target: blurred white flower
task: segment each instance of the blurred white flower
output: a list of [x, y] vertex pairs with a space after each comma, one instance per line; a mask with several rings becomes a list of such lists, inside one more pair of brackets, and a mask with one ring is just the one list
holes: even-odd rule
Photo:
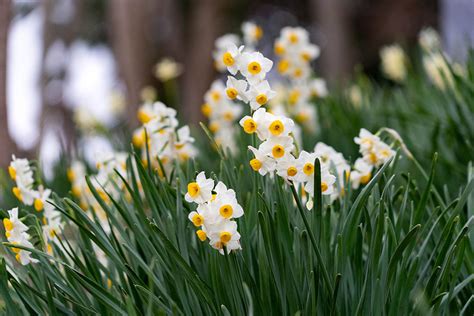
[[155, 75], [160, 81], [165, 82], [169, 80], [173, 79], [177, 77], [183, 72], [183, 68], [181, 64], [178, 63], [174, 60], [170, 58], [164, 58], [160, 62], [159, 61], [155, 67]]

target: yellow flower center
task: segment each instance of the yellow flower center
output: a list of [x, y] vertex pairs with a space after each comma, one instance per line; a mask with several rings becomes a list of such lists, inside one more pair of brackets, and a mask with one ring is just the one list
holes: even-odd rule
[[301, 54], [301, 58], [305, 61], [307, 61], [307, 62], [311, 60], [311, 56], [308, 52], [304, 52]]
[[139, 121], [143, 124], [148, 123], [151, 119], [151, 117], [142, 109], [140, 109], [137, 114]]
[[309, 176], [313, 174], [314, 172], [314, 165], [311, 163], [306, 163], [303, 167], [303, 172], [307, 175]]
[[201, 106], [201, 111], [205, 117], [209, 117], [212, 112], [212, 110], [209, 104], [206, 103]]
[[232, 87], [226, 89], [226, 93], [229, 98], [233, 100], [237, 97], [238, 93], [237, 89], [236, 89]]
[[6, 231], [8, 231], [12, 230], [14, 225], [13, 224], [9, 218], [4, 218], [3, 221], [4, 226]]
[[190, 157], [188, 153], [180, 153], [179, 155], [179, 159], [182, 161], [187, 161]]
[[321, 182], [321, 192], [325, 192], [328, 188], [328, 184], [325, 182]]
[[305, 113], [298, 113], [295, 117], [296, 120], [301, 123], [307, 122], [309, 119], [309, 115]]
[[188, 194], [193, 198], [197, 197], [198, 196], [200, 192], [200, 188], [198, 184], [195, 182], [191, 182], [190, 184], [189, 182], [187, 189], [188, 187]]
[[255, 61], [248, 64], [248, 70], [250, 74], [255, 75], [259, 74], [261, 71], [261, 66], [257, 61], [256, 63]]
[[209, 130], [214, 133], [216, 133], [219, 129], [220, 127], [218, 123], [217, 122], [213, 122], [209, 124]]
[[177, 143], [176, 145], [175, 143], [175, 148], [178, 149], [178, 150], [183, 148], [185, 144], [183, 143]]
[[230, 241], [232, 237], [232, 236], [230, 232], [221, 232], [220, 235], [220, 242], [224, 244], [224, 245]]
[[234, 118], [234, 116], [232, 112], [228, 111], [229, 112], [225, 112], [223, 116], [223, 118], [227, 121], [232, 121]]
[[293, 74], [295, 78], [300, 78], [302, 76], [303, 72], [301, 68], [297, 68], [297, 70], [296, 68]]
[[249, 118], [244, 121], [243, 126], [244, 131], [248, 134], [251, 134], [255, 132], [257, 128], [257, 124], [256, 123], [252, 118]]
[[288, 99], [288, 103], [291, 105], [295, 105], [298, 101], [300, 97], [301, 93], [299, 90], [292, 90], [289, 95]]
[[367, 184], [371, 178], [371, 174], [369, 171], [369, 173], [361, 177], [360, 182], [362, 184]]
[[16, 179], [16, 171], [14, 167], [10, 166], [9, 165], [8, 170], [9, 174], [11, 178], [11, 179], [15, 181]]
[[290, 65], [289, 61], [285, 59], [283, 59], [279, 61], [277, 68], [279, 73], [282, 74], [286, 73]]
[[284, 54], [285, 53], [285, 49], [283, 45], [279, 44], [275, 44], [274, 49], [274, 53], [279, 56]]
[[222, 57], [222, 62], [223, 60], [224, 65], [229, 66], [230, 66], [234, 65], [235, 61], [233, 57], [230, 52], [225, 52]]
[[81, 195], [81, 191], [79, 187], [77, 186], [72, 186], [71, 190], [73, 195], [77, 197], [80, 197]]
[[261, 27], [260, 26], [256, 26], [254, 32], [254, 36], [258, 41], [263, 35], [263, 31]]
[[142, 147], [145, 141], [145, 132], [144, 130], [140, 131], [142, 132], [134, 133], [132, 137], [132, 142], [134, 146], [138, 148]]
[[75, 177], [76, 177], [74, 171], [70, 168], [68, 168], [67, 171], [67, 177], [70, 182], [74, 181]]
[[276, 120], [272, 122], [269, 127], [269, 131], [270, 131], [272, 135], [277, 136], [284, 132], [284, 127], [283, 123], [279, 120]]
[[199, 240], [204, 241], [206, 240], [207, 236], [207, 234], [202, 230], [197, 230], [196, 233], [197, 237], [198, 235]]
[[193, 224], [197, 227], [201, 226], [203, 224], [204, 220], [203, 216], [199, 214], [195, 214], [192, 218], [192, 220]]
[[12, 191], [16, 198], [20, 201], [22, 201], [22, 195], [20, 189], [17, 187], [13, 187]]
[[297, 168], [293, 166], [292, 166], [288, 168], [287, 171], [287, 175], [292, 177], [296, 175], [297, 173]]
[[37, 197], [34, 201], [34, 206], [35, 210], [39, 212], [39, 211], [43, 210], [44, 206], [44, 204], [42, 200], [38, 198]]
[[372, 153], [369, 154], [369, 159], [372, 164], [376, 164], [378, 160], [377, 157], [377, 155], [376, 154], [372, 152]]
[[272, 154], [274, 158], [280, 158], [284, 156], [285, 152], [285, 150], [283, 146], [279, 145], [275, 145], [272, 149]]
[[225, 218], [229, 218], [231, 217], [233, 213], [233, 209], [231, 205], [227, 204], [224, 204], [226, 205], [221, 206], [219, 210], [221, 216]]
[[299, 40], [298, 35], [295, 33], [291, 33], [289, 37], [289, 40], [292, 44], [296, 44]]
[[250, 161], [250, 165], [254, 171], [258, 171], [262, 166], [262, 162], [259, 160], [255, 158]]
[[264, 94], [260, 94], [256, 96], [256, 102], [260, 105], [264, 105], [268, 100], [266, 95]]
[[217, 91], [212, 91], [211, 94], [211, 98], [214, 99], [212, 100], [216, 102], [220, 100], [221, 96], [221, 94]]

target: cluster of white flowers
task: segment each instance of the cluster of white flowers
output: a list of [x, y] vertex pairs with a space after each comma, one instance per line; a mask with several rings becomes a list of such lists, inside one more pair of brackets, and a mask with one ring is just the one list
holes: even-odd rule
[[394, 152], [389, 145], [382, 141], [379, 136], [375, 135], [371, 133], [363, 127], [360, 131], [359, 136], [354, 138], [355, 143], [357, 143], [360, 147], [360, 152], [367, 163], [375, 167], [379, 167], [390, 159], [394, 154]]
[[320, 53], [319, 47], [309, 42], [309, 33], [304, 29], [300, 27], [286, 27], [281, 30], [280, 36], [275, 40], [274, 47], [274, 52], [279, 58], [277, 65], [277, 71], [284, 77], [289, 79], [289, 83], [282, 85], [276, 85], [275, 89], [282, 98], [275, 98], [270, 104], [271, 111], [287, 115], [295, 120], [306, 129], [314, 133], [316, 124], [316, 112], [314, 106], [310, 103], [311, 99], [322, 98], [326, 97], [328, 93], [326, 82], [320, 78], [312, 78], [314, 75], [311, 65], [312, 61], [319, 57]]
[[402, 82], [406, 79], [407, 73], [406, 66], [407, 62], [407, 58], [402, 48], [396, 44], [383, 47], [380, 52], [380, 56], [382, 61], [382, 70], [385, 76], [390, 79], [397, 82]]
[[237, 230], [237, 222], [232, 219], [241, 217], [244, 213], [243, 209], [237, 200], [235, 191], [227, 188], [225, 184], [219, 181], [214, 187], [214, 180], [206, 178], [205, 173], [203, 171], [197, 175], [195, 182], [188, 183], [185, 199], [188, 202], [193, 202], [198, 205], [196, 211], [190, 212], [188, 218], [194, 225], [199, 228], [196, 232], [197, 237], [202, 241], [209, 239], [210, 245], [224, 255], [224, 245], [228, 251], [237, 250], [241, 249], [240, 240], [240, 235]]
[[309, 33], [304, 29], [300, 27], [284, 27], [281, 31], [279, 39], [278, 37], [274, 44], [274, 52], [280, 59], [277, 66], [278, 72], [292, 80], [300, 81], [308, 79], [311, 74], [311, 67], [310, 63], [320, 55], [320, 50], [318, 46], [309, 42]]
[[[18, 217], [18, 208], [14, 208], [8, 211], [9, 215], [9, 218], [4, 218], [3, 221], [5, 232], [6, 237], [9, 243], [21, 246], [30, 248], [34, 248], [30, 241], [29, 242], [30, 236], [27, 232], [28, 228], [25, 224], [24, 225]], [[23, 265], [27, 265], [31, 262], [35, 263], [39, 261], [38, 260], [31, 258], [31, 252], [18, 248], [12, 247], [12, 249], [15, 253], [16, 260]]]
[[12, 156], [12, 161], [8, 169], [10, 177], [15, 181], [16, 185], [12, 190], [13, 193], [19, 201], [28, 206], [33, 206], [35, 210], [42, 213], [43, 233], [45, 242], [49, 252], [51, 251], [51, 243], [57, 240], [56, 234], [59, 232], [62, 227], [60, 213], [56, 211], [50, 198], [51, 190], [45, 188], [41, 185], [35, 186], [33, 171], [28, 160], [26, 159], [18, 159], [14, 156]]
[[[147, 163], [145, 146], [148, 146], [148, 151], [154, 167], [162, 175], [166, 175], [168, 171], [172, 169], [175, 160], [186, 161], [197, 154], [197, 150], [193, 145], [195, 139], [191, 136], [189, 127], [187, 125], [177, 128], [179, 124], [176, 115], [176, 110], [168, 107], [161, 102], [156, 102], [152, 103], [146, 103], [139, 108], [138, 117], [143, 126], [134, 131], [133, 138], [133, 142], [136, 147], [142, 148], [143, 161]], [[164, 170], [160, 169], [162, 164]], [[158, 158], [161, 164], [158, 162]]]
[[209, 120], [209, 130], [213, 133], [216, 144], [229, 148], [232, 152], [236, 152], [237, 146], [235, 143], [235, 136], [236, 131], [234, 122], [242, 115], [243, 108], [240, 104], [232, 102], [226, 94], [226, 87], [221, 81], [217, 80], [212, 83], [211, 87], [204, 96], [205, 102], [202, 107], [202, 112]]

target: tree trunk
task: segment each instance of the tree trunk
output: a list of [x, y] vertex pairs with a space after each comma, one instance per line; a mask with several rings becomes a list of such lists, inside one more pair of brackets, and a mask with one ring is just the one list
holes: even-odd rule
[[6, 91], [7, 87], [7, 51], [8, 39], [9, 25], [11, 14], [11, 0], [2, 0], [0, 3], [0, 168], [5, 168], [9, 163], [11, 159], [11, 154], [15, 153], [17, 150], [16, 146], [11, 137], [8, 130], [7, 99]]
[[323, 72], [324, 76], [334, 83], [342, 79], [346, 79], [352, 70], [353, 64], [353, 57], [351, 54], [351, 45], [350, 40], [352, 37], [350, 33], [350, 19], [347, 8], [349, 1], [343, 0], [312, 0], [310, 4], [312, 11], [313, 21], [317, 21], [322, 33], [324, 37], [324, 43], [321, 56]]
[[126, 85], [127, 101], [128, 105], [127, 110], [128, 118], [130, 127], [135, 127], [138, 123], [136, 117], [136, 113], [140, 103], [140, 93], [143, 87], [149, 84], [153, 81], [153, 66], [155, 62], [156, 54], [156, 45], [152, 42], [153, 34], [160, 31], [153, 28], [151, 22], [156, 11], [156, 2], [149, 0], [138, 1], [120, 0], [108, 1], [109, 6], [110, 34], [111, 40], [118, 66], [120, 74]]
[[218, 36], [223, 34], [221, 27], [222, 23], [220, 11], [222, 10], [222, 1], [204, 0], [199, 1], [193, 1], [193, 9], [190, 19], [190, 24], [188, 27], [186, 55], [184, 59], [185, 70], [183, 80], [184, 100], [182, 110], [187, 122], [194, 123], [199, 122], [202, 118], [200, 111], [200, 107], [203, 102], [203, 96], [210, 84], [215, 73], [213, 63], [212, 52], [215, 40]]

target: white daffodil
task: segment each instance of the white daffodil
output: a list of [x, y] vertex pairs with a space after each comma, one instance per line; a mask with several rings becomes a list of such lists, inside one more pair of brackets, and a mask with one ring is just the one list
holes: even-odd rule
[[183, 147], [186, 143], [192, 143], [196, 140], [191, 136], [189, 125], [185, 125], [183, 126], [177, 130], [176, 135], [177, 133], [177, 140], [175, 143], [175, 148], [179, 149], [179, 148]]
[[228, 99], [233, 100], [238, 99], [245, 102], [248, 102], [247, 91], [248, 83], [244, 80], [239, 80], [229, 75], [226, 84], [226, 95]]
[[149, 122], [154, 119], [166, 126], [175, 127], [179, 124], [176, 119], [176, 110], [168, 107], [161, 102], [156, 102], [152, 103], [146, 103], [139, 108], [138, 113], [138, 117], [141, 123], [145, 124]]
[[293, 121], [285, 116], [277, 116], [270, 114], [267, 121], [269, 125], [266, 125], [267, 129], [267, 137], [274, 137], [287, 136], [291, 133], [292, 133], [295, 125]]
[[225, 219], [239, 218], [244, 214], [243, 209], [239, 204], [237, 200], [235, 191], [231, 189], [227, 189], [227, 187], [222, 182], [218, 182], [215, 189], [216, 193], [215, 199], [211, 201], [210, 205], [211, 204], [217, 209], [220, 216]]
[[358, 189], [361, 184], [363, 185], [368, 183], [373, 175], [371, 173], [373, 168], [372, 165], [368, 164], [364, 159], [360, 158], [359, 158], [355, 161], [354, 168], [350, 173], [350, 178], [352, 186], [354, 189]]
[[378, 167], [388, 161], [395, 153], [391, 148], [390, 146], [381, 141], [377, 142], [377, 144], [376, 142], [368, 152], [363, 153], [363, 159], [368, 163], [376, 167]]
[[12, 180], [19, 184], [20, 184], [24, 187], [28, 187], [32, 185], [34, 181], [33, 176], [33, 172], [27, 159], [18, 159], [12, 154], [12, 160], [8, 169], [9, 174]]
[[309, 41], [309, 34], [304, 28], [298, 27], [285, 27], [281, 29], [280, 37], [289, 47], [294, 46], [301, 46], [307, 44]]
[[370, 151], [373, 146], [377, 143], [380, 142], [380, 138], [367, 130], [363, 128], [359, 131], [359, 136], [354, 138], [354, 142], [360, 146], [360, 152], [362, 153]]
[[272, 69], [273, 63], [270, 59], [266, 58], [259, 52], [254, 52], [250, 53], [248, 52], [244, 52], [239, 60], [240, 66], [239, 68], [241, 73], [245, 76], [250, 85], [254, 85], [265, 79], [267, 73]]
[[314, 60], [319, 57], [320, 53], [320, 48], [316, 45], [309, 43], [301, 47], [301, 48], [299, 52], [299, 58], [304, 62], [308, 63]]
[[298, 170], [301, 170], [301, 166], [299, 166], [299, 161], [292, 155], [288, 155], [283, 158], [279, 160], [276, 167], [276, 171], [278, 175], [287, 180], [295, 180], [298, 175]]
[[[321, 171], [321, 191], [322, 195], [330, 195], [332, 194], [334, 190], [334, 186], [336, 179], [336, 177], [329, 172], [328, 168], [322, 166]], [[305, 183], [304, 187], [305, 191], [311, 196], [313, 196], [314, 192], [314, 177], [312, 177]]]
[[[30, 248], [34, 248], [32, 244], [29, 241], [30, 235], [27, 233], [28, 227], [21, 222], [18, 218], [18, 208], [15, 208], [8, 211], [9, 215], [9, 218], [4, 218], [3, 222], [5, 230], [5, 234], [9, 243], [26, 247]], [[13, 247], [12, 250], [16, 255], [15, 257], [22, 265], [26, 265], [31, 262], [35, 263], [39, 261], [38, 260], [31, 258], [31, 252], [18, 248]]]
[[297, 160], [297, 165], [299, 168], [297, 171], [297, 175], [295, 179], [298, 182], [307, 182], [314, 178], [315, 167], [314, 164], [315, 160], [317, 157], [315, 153], [309, 153], [305, 150], [301, 151], [299, 156]]
[[173, 79], [179, 76], [183, 71], [183, 66], [174, 60], [170, 58], [163, 58], [155, 67], [155, 75], [160, 81], [165, 82], [169, 80]]
[[266, 112], [265, 108], [260, 108], [254, 112], [252, 116], [246, 116], [241, 119], [239, 123], [244, 129], [245, 133], [249, 134], [256, 133], [260, 140], [265, 140], [269, 135], [268, 127], [272, 116], [270, 113]]
[[208, 90], [204, 96], [205, 103], [211, 105], [211, 107], [215, 105], [220, 103], [225, 97], [225, 87], [223, 83], [219, 80], [215, 80], [211, 85], [210, 89]]
[[223, 248], [225, 246], [228, 251], [237, 250], [241, 249], [240, 242], [240, 235], [237, 230], [237, 223], [234, 221], [224, 221], [219, 224], [214, 226], [210, 229], [209, 227], [205, 226], [203, 230], [205, 231], [210, 241], [211, 246], [220, 251], [223, 255], [224, 251]]
[[262, 151], [251, 146], [247, 146], [252, 152], [254, 154], [254, 158], [250, 161], [250, 165], [253, 170], [259, 172], [259, 174], [263, 176], [274, 171], [276, 166], [276, 161], [270, 156]]
[[276, 92], [272, 90], [268, 82], [268, 81], [265, 80], [253, 86], [252, 85], [248, 93], [248, 98], [250, 102], [250, 106], [252, 110], [256, 110], [260, 107], [264, 105], [271, 99], [276, 95]]
[[231, 43], [229, 43], [222, 55], [221, 60], [222, 58], [222, 63], [226, 66], [228, 71], [233, 75], [235, 75], [239, 70], [239, 60], [244, 47], [242, 45], [238, 48], [235, 44]]
[[327, 88], [326, 81], [320, 78], [316, 78], [312, 80], [311, 80], [309, 84], [311, 95], [319, 98], [323, 98], [327, 96], [328, 92]]
[[281, 159], [287, 155], [289, 155], [294, 148], [293, 138], [289, 136], [280, 136], [276, 137], [272, 137], [263, 142], [259, 147], [259, 151], [260, 151], [272, 157], [277, 160]]
[[263, 31], [261, 27], [254, 23], [250, 22], [244, 22], [242, 25], [242, 29], [243, 37], [245, 45], [252, 46], [256, 45], [263, 35]]
[[204, 170], [197, 175], [195, 182], [192, 182], [187, 185], [188, 190], [185, 196], [185, 200], [188, 202], [194, 202], [200, 204], [204, 203], [210, 200], [212, 196], [212, 190], [214, 186], [214, 180], [206, 178]]
[[43, 189], [41, 188], [40, 190], [35, 193], [37, 193], [35, 198], [34, 201], [33, 205], [35, 209], [35, 210], [39, 212], [43, 210], [46, 204], [48, 204], [47, 201], [48, 200], [50, 195], [51, 195], [51, 190], [47, 189]]
[[237, 46], [240, 45], [240, 40], [238, 36], [234, 34], [226, 34], [216, 39], [215, 44], [215, 49], [212, 54], [214, 59], [214, 64], [217, 70], [221, 72], [224, 72], [227, 68], [227, 67], [223, 62], [223, 55], [227, 50], [227, 48], [231, 45]]
[[432, 83], [440, 89], [443, 90], [454, 85], [454, 79], [451, 71], [447, 62], [447, 57], [441, 53], [437, 52], [423, 56], [423, 64], [425, 71]]
[[315, 130], [316, 126], [316, 110], [314, 106], [312, 104], [308, 103], [299, 103], [294, 109], [293, 111], [295, 119], [295, 120], [308, 130], [313, 131]]
[[382, 71], [388, 78], [393, 80], [397, 82], [403, 82], [407, 76], [407, 72], [406, 68], [407, 58], [402, 48], [398, 45], [390, 45], [382, 48], [380, 52], [380, 56], [382, 61]]
[[419, 34], [418, 41], [423, 50], [427, 52], [433, 52], [441, 49], [441, 42], [440, 37], [437, 31], [430, 27], [421, 30]]
[[28, 227], [21, 222], [18, 217], [18, 208], [14, 208], [8, 211], [9, 217], [10, 218], [4, 218], [3, 221], [5, 232], [7, 239], [16, 240], [20, 239], [22, 234], [28, 230]]

